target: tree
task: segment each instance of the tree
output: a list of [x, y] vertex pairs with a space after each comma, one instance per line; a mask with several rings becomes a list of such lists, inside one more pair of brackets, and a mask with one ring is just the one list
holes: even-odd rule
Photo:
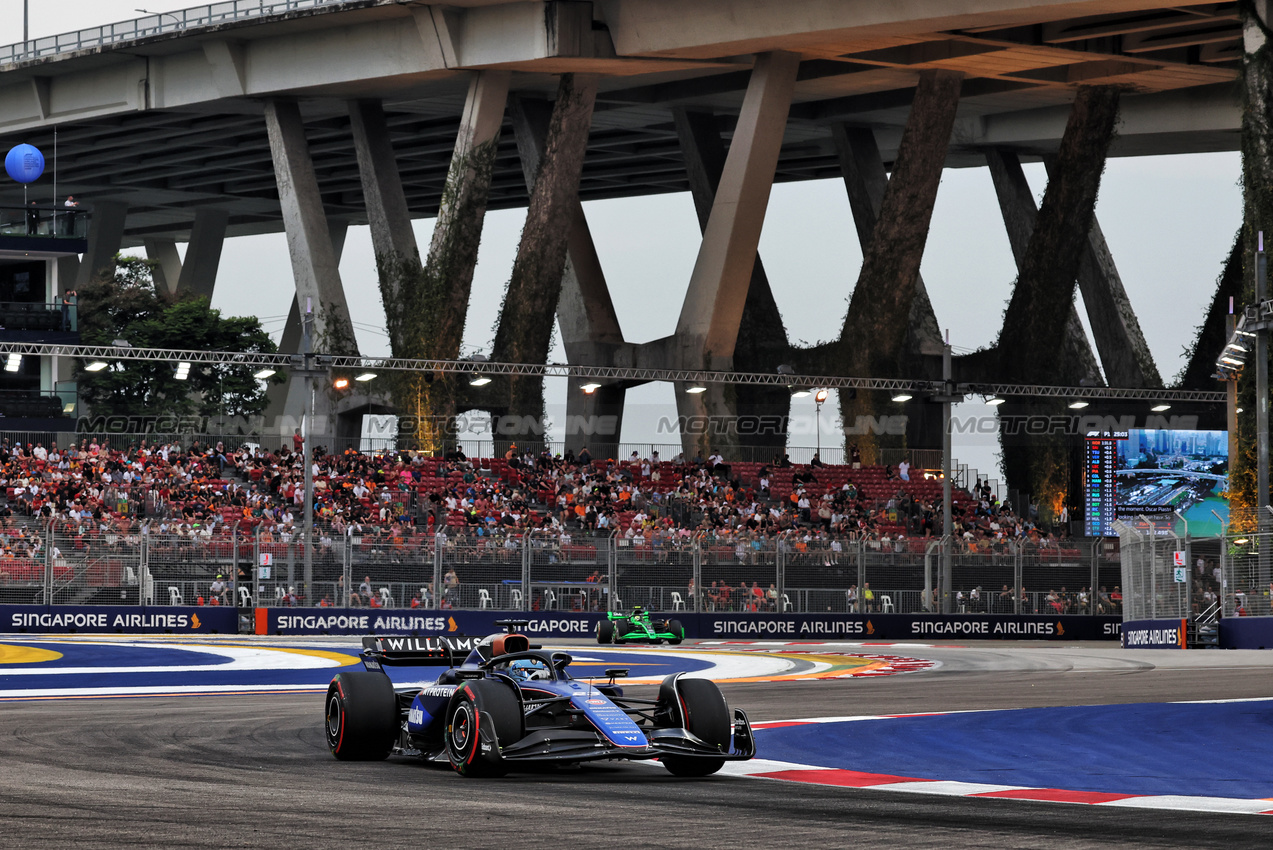
[[[96, 278], [78, 293], [80, 339], [87, 345], [109, 345], [119, 338], [138, 348], [215, 350], [248, 353], [273, 353], [278, 349], [255, 317], [228, 317], [210, 306], [206, 297], [191, 295], [173, 296], [156, 289], [152, 273], [154, 262], [120, 255], [113, 278]], [[186, 380], [177, 380], [176, 361], [117, 361], [101, 372], [81, 371], [78, 378], [80, 396], [97, 415], [120, 415], [213, 416], [217, 415], [248, 416], [262, 413], [267, 403], [265, 387], [253, 375], [259, 367], [230, 364], [193, 364]], [[278, 384], [286, 379], [277, 374], [269, 380]]]

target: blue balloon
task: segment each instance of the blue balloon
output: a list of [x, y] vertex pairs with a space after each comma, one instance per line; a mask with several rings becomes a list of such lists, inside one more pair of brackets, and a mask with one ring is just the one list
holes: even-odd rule
[[5, 159], [5, 169], [9, 176], [17, 182], [27, 184], [34, 182], [42, 175], [45, 167], [45, 160], [43, 154], [36, 147], [24, 143], [13, 147], [8, 153]]

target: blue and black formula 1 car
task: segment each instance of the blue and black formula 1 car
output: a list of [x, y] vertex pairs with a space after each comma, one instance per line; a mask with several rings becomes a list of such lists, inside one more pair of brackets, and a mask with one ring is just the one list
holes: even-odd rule
[[[607, 669], [605, 684], [573, 679], [569, 674], [570, 654], [533, 647], [527, 637], [515, 631], [525, 621], [500, 621], [510, 631], [482, 638], [415, 637], [367, 637], [361, 655], [367, 672], [341, 672], [332, 680], [326, 696], [325, 729], [330, 750], [340, 760], [381, 760], [392, 754], [450, 763], [457, 772], [470, 776], [499, 776], [525, 762], [571, 764], [602, 759], [659, 760], [673, 775], [699, 777], [717, 772], [727, 760], [746, 760], [755, 756], [754, 735], [742, 709], [731, 712], [714, 682], [671, 674], [661, 682], [656, 700], [628, 698], [614, 681], [628, 671]], [[431, 683], [396, 689], [384, 667], [446, 667]]]

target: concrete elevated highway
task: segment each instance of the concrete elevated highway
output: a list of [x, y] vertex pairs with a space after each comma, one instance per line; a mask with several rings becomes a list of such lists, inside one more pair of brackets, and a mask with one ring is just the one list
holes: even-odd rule
[[[531, 208], [493, 354], [502, 361], [543, 362], [555, 315], [569, 360], [610, 366], [771, 370], [780, 362], [816, 374], [936, 377], [939, 325], [917, 270], [942, 169], [989, 165], [1021, 276], [999, 349], [955, 361], [956, 380], [1011, 379], [1142, 388], [1163, 386], [1092, 210], [1105, 157], [1237, 150], [1240, 146], [1243, 21], [1237, 3], [1169, 5], [1151, 0], [972, 0], [903, 4], [885, 0], [705, 0], [689, 4], [672, 0], [456, 0], [444, 6], [411, 0], [261, 2], [252, 14], [228, 19], [206, 6], [0, 51], [0, 147], [27, 141], [49, 151], [57, 129], [60, 191], [94, 199], [95, 225], [83, 263], [62, 257], [54, 274], [59, 292], [107, 268], [119, 247], [145, 246], [170, 290], [211, 294], [224, 238], [281, 231], [287, 234], [298, 297], [282, 346], [293, 351], [299, 340], [299, 304], [312, 303], [320, 337], [349, 319], [337, 265], [346, 227], [369, 223], [378, 257], [416, 258], [448, 281], [434, 330], [413, 336], [390, 316], [386, 323], [395, 356], [455, 358], [485, 209]], [[865, 257], [840, 339], [810, 350], [789, 342], [756, 249], [773, 183], [843, 177]], [[624, 340], [579, 201], [691, 191], [704, 237], [674, 335], [640, 345]], [[713, 417], [785, 415], [787, 398], [712, 388], [696, 396], [678, 392], [679, 414]], [[621, 415], [626, 381], [571, 400], [568, 415]], [[450, 400], [499, 412], [538, 415], [543, 404], [513, 380], [496, 401]], [[1049, 160], [1049, 197], [1037, 209], [1020, 163]], [[416, 246], [409, 219], [437, 215], [440, 221], [428, 250]], [[933, 445], [933, 423], [920, 414], [908, 425], [910, 446]], [[840, 398], [846, 417], [876, 414], [869, 400]], [[1092, 328], [1093, 347], [1072, 305], [1077, 284]], [[21, 189], [6, 183], [0, 203], [19, 202]], [[183, 265], [174, 246], [189, 242]]]

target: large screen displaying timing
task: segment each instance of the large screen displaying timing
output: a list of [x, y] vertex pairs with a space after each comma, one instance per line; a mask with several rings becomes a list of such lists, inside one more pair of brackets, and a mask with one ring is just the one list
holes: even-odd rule
[[1194, 537], [1220, 535], [1222, 522], [1228, 521], [1228, 436], [1226, 431], [1140, 430], [1129, 430], [1127, 438], [1117, 441], [1116, 484], [1116, 516], [1128, 520], [1143, 514], [1151, 519], [1179, 514], [1188, 524], [1188, 532]]

